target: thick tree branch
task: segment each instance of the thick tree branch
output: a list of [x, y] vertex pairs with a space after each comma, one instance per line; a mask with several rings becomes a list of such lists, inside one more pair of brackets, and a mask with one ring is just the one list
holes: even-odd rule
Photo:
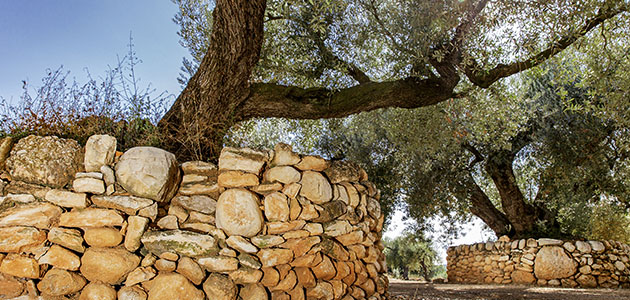
[[408, 78], [395, 81], [383, 82], [369, 82], [348, 88], [333, 91], [325, 88], [302, 88], [266, 83], [252, 84], [250, 98], [238, 109], [240, 121], [256, 117], [280, 117], [296, 119], [310, 119], [343, 117], [360, 112], [389, 107], [414, 108], [431, 105], [447, 100], [453, 96], [452, 89], [438, 80]]
[[555, 42], [546, 49], [525, 60], [515, 62], [507, 65], [503, 64], [498, 65], [492, 69], [487, 71], [481, 70], [476, 61], [466, 67], [465, 72], [470, 81], [476, 85], [483, 88], [487, 88], [495, 82], [500, 79], [520, 72], [536, 66], [567, 48], [580, 38], [587, 34], [591, 30], [607, 20], [627, 10], [628, 7], [622, 6], [612, 9], [604, 9], [599, 11], [596, 16], [590, 19], [577, 31]]
[[470, 211], [476, 216], [483, 220], [495, 233], [498, 237], [505, 235], [513, 236], [515, 232], [513, 227], [505, 214], [498, 210], [483, 191], [476, 183], [470, 175], [466, 183], [469, 190], [470, 204], [471, 204]]

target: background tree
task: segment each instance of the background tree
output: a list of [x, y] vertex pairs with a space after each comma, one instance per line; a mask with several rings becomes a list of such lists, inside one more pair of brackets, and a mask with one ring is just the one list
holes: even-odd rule
[[[538, 65], [570, 46], [610, 19], [627, 18], [627, 3], [622, 1], [471, 1], [387, 1], [367, 0], [345, 1], [244, 1], [218, 0], [214, 6], [191, 0], [177, 1], [201, 12], [177, 15], [176, 22], [185, 25], [187, 16], [204, 15], [203, 9], [213, 9], [211, 34], [207, 41], [208, 48], [195, 74], [189, 79], [186, 87], [159, 124], [177, 155], [216, 158], [224, 136], [235, 123], [258, 117], [281, 117], [295, 119], [312, 119], [338, 117], [385, 107], [411, 108], [432, 105], [461, 96], [463, 90], [468, 84], [485, 89], [501, 79]], [[201, 35], [187, 31], [185, 26], [181, 33], [186, 45]]]
[[407, 231], [400, 236], [393, 239], [384, 239], [385, 248], [384, 251], [388, 265], [388, 271], [398, 277], [408, 280], [411, 273], [421, 277], [426, 281], [430, 281], [435, 276], [439, 270], [437, 253], [431, 247], [431, 242], [421, 234], [423, 233]]
[[[491, 90], [476, 90], [463, 99], [414, 110], [390, 110], [359, 115], [331, 127], [333, 134], [322, 140], [321, 147], [331, 153], [345, 149], [345, 155], [366, 165], [376, 163], [393, 173], [383, 178], [393, 178], [398, 185], [383, 184], [383, 189], [390, 189], [391, 198], [405, 203], [409, 215], [421, 224], [426, 224], [429, 217], [439, 215], [458, 222], [470, 213], [482, 219], [498, 236], [507, 235], [514, 237], [547, 236], [601, 236], [595, 228], [596, 223], [602, 224], [601, 211], [627, 212], [629, 206], [627, 197], [629, 184], [627, 180], [628, 166], [627, 127], [597, 110], [572, 110], [566, 105], [580, 105], [602, 101], [592, 89], [583, 85], [576, 73], [570, 83], [562, 83], [556, 70], [540, 69], [505, 86], [497, 85]], [[628, 229], [621, 227], [619, 233]]]

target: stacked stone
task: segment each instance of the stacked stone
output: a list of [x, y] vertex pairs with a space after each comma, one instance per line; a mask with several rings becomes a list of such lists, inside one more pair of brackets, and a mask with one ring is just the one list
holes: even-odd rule
[[135, 147], [124, 153], [116, 152], [116, 140], [111, 136], [91, 136], [83, 150], [75, 141], [49, 137], [28, 136], [14, 145], [10, 138], [0, 141], [0, 175], [0, 253], [0, 298], [63, 297], [86, 299], [205, 299], [384, 299], [387, 295], [386, 268], [380, 238], [383, 222], [378, 200], [379, 193], [362, 169], [349, 162], [330, 162], [316, 156], [301, 156], [293, 153], [288, 145], [280, 144], [272, 151], [227, 148], [222, 151], [218, 166], [203, 162], [187, 162], [179, 166], [173, 154], [153, 147]]
[[621, 287], [630, 288], [630, 246], [616, 241], [565, 241], [547, 238], [535, 239], [523, 239], [511, 241], [505, 237], [501, 237], [498, 242], [490, 242], [450, 247], [447, 252], [447, 270], [449, 282], [471, 283], [534, 284], [545, 286], [581, 287], [590, 288], [600, 287], [611, 288]]

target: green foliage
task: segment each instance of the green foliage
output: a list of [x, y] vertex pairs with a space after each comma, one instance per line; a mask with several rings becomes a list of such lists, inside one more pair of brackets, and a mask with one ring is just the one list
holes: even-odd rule
[[384, 239], [385, 248], [384, 251], [386, 258], [389, 272], [395, 276], [400, 278], [409, 279], [409, 273], [414, 274], [422, 277], [424, 280], [429, 281], [436, 277], [443, 277], [444, 274], [441, 274], [441, 266], [437, 265], [438, 260], [436, 252], [431, 247], [431, 242], [424, 237], [422, 233], [407, 231], [400, 236], [393, 239]]
[[70, 71], [66, 71], [61, 67], [55, 70], [48, 70], [40, 85], [32, 91], [29, 84], [24, 82], [23, 93], [16, 105], [9, 105], [4, 99], [0, 99], [0, 130], [6, 134], [20, 138], [31, 134], [44, 135], [54, 135], [66, 138], [72, 138], [84, 144], [92, 134], [109, 134], [117, 138], [119, 151], [139, 145], [160, 146], [161, 140], [156, 125], [173, 98], [165, 92], [156, 95], [152, 85], [140, 86], [140, 79], [136, 77], [135, 70], [140, 61], [133, 48], [133, 42], [130, 37], [129, 49], [126, 56], [118, 59], [116, 67], [108, 69], [97, 81], [87, 72], [88, 81], [80, 84], [75, 80], [69, 81]]

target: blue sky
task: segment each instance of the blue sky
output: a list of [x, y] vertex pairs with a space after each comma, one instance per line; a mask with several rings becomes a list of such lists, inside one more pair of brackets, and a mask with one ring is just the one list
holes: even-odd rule
[[75, 77], [80, 83], [85, 80], [85, 68], [88, 68], [93, 77], [99, 76], [111, 66], [115, 66], [117, 62], [116, 54], [121, 57], [126, 54], [130, 33], [133, 37], [137, 55], [144, 62], [138, 66], [136, 71], [143, 84], [151, 83], [160, 92], [167, 89], [169, 93], [178, 94], [180, 89], [177, 79], [182, 57], [188, 55], [187, 50], [180, 46], [177, 34], [178, 26], [171, 21], [178, 8], [169, 0], [21, 0], [0, 0], [0, 96], [14, 104], [22, 92], [22, 80], [27, 80], [31, 89], [39, 86], [47, 68], [56, 69], [63, 65], [64, 69], [71, 71], [70, 78]]

